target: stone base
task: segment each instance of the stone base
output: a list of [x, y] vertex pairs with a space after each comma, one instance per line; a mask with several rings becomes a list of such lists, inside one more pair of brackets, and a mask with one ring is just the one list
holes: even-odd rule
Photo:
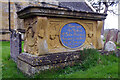
[[66, 66], [73, 66], [75, 62], [81, 61], [80, 60], [80, 51], [74, 51], [76, 52], [71, 52], [57, 53], [45, 55], [39, 56], [32, 55], [27, 53], [22, 53], [18, 56], [17, 67], [24, 73], [30, 76], [35, 74], [36, 73], [40, 73], [40, 71], [47, 70], [47, 69], [51, 69], [64, 68]]

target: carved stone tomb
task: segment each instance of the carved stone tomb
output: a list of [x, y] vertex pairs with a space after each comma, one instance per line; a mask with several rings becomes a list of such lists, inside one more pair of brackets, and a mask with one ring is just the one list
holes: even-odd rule
[[106, 17], [106, 14], [102, 14], [93, 12], [71, 11], [62, 8], [58, 8], [42, 7], [27, 7], [21, 10], [22, 11], [17, 12], [19, 18], [24, 19], [24, 26], [26, 30], [25, 36], [24, 47], [24, 53], [22, 53], [18, 56], [18, 60], [17, 65], [18, 63], [18, 68], [28, 75], [35, 74], [35, 73], [40, 71], [41, 70], [53, 68], [58, 66], [62, 66], [73, 65], [73, 63], [79, 59], [80, 59], [80, 50], [82, 50], [85, 48], [89, 48], [102, 49], [101, 38], [101, 30], [103, 25], [103, 21]]

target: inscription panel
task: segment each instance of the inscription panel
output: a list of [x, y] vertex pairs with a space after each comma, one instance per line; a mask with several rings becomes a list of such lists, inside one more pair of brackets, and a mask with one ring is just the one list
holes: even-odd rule
[[75, 23], [68, 23], [70, 24], [65, 24], [67, 25], [63, 26], [62, 30], [61, 28], [60, 38], [63, 45], [69, 48], [78, 48], [79, 47], [85, 42], [86, 38], [86, 32], [83, 26], [79, 24]]

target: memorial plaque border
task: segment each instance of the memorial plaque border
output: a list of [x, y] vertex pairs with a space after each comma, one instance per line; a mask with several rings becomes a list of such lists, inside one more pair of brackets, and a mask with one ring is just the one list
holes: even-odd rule
[[[65, 48], [73, 50], [78, 49], [79, 49], [84, 46], [84, 45], [86, 42], [87, 34], [85, 26], [84, 28], [85, 25], [84, 24], [72, 21], [72, 22], [70, 20], [70, 22], [63, 24], [60, 28], [59, 33], [60, 37], [59, 35], [60, 42]], [[66, 46], [62, 43], [61, 39], [60, 35], [61, 37], [61, 31], [64, 26], [68, 24], [71, 24], [69, 23], [76, 23], [80, 25], [85, 29], [86, 35], [85, 42], [80, 46], [76, 48], [71, 48]]]

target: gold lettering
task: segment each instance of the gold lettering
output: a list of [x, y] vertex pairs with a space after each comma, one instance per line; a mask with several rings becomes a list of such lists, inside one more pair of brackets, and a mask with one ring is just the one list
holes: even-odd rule
[[68, 26], [72, 27], [71, 26], [70, 23]]
[[68, 44], [68, 42], [64, 41], [64, 43]]
[[62, 34], [63, 35], [65, 35], [64, 31]]
[[73, 29], [74, 32], [77, 32], [75, 31], [77, 30]]
[[79, 31], [82, 32], [82, 29]]
[[77, 28], [81, 28], [81, 26], [77, 26]]
[[79, 32], [78, 28], [76, 31]]
[[70, 31], [72, 30], [68, 29], [69, 32], [72, 32]]

